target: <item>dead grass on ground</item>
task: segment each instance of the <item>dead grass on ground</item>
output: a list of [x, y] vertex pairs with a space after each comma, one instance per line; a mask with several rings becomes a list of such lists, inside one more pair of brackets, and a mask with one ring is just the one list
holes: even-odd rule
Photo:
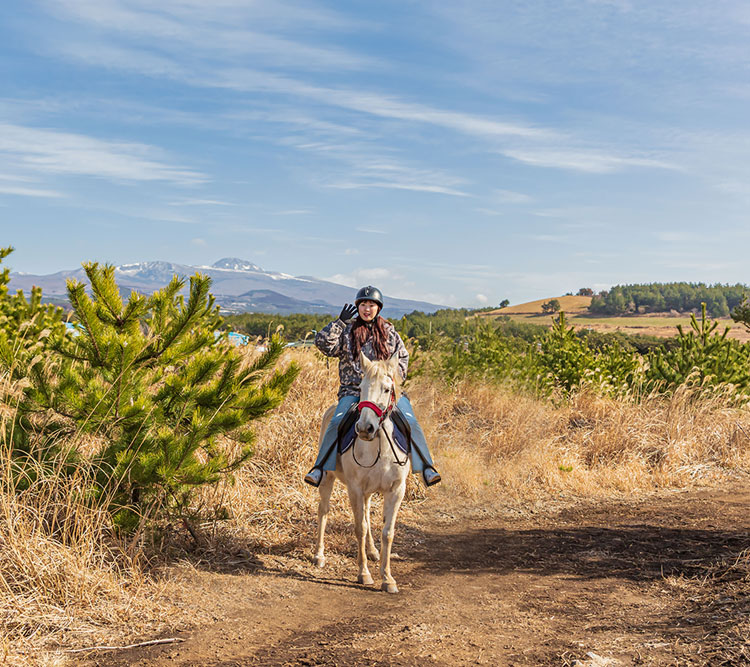
[[708, 647], [704, 654], [705, 664], [726, 665], [750, 664], [750, 549], [746, 549], [737, 555], [705, 565], [700, 563], [695, 566], [697, 571], [693, 576], [666, 577], [665, 582], [671, 591], [682, 598], [685, 615], [689, 622], [704, 629], [703, 643]]

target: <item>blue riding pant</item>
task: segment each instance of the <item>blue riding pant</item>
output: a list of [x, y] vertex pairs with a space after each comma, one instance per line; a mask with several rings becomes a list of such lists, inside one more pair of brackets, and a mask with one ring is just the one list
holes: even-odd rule
[[[334, 413], [327, 427], [322, 439], [315, 466], [324, 470], [335, 470], [336, 464], [336, 443], [339, 424], [354, 403], [358, 402], [360, 398], [353, 396], [343, 396], [339, 400]], [[422, 472], [425, 466], [434, 467], [424, 434], [416, 418], [411, 404], [407, 396], [402, 395], [397, 404], [411, 428], [412, 446], [418, 450], [411, 455], [412, 472]]]

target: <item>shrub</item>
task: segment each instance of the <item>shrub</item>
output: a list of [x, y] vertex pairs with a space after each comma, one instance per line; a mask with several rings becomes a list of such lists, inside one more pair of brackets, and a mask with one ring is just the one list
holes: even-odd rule
[[638, 357], [618, 344], [606, 345], [597, 350], [590, 348], [582, 338], [577, 335], [573, 326], [567, 327], [565, 313], [561, 312], [546, 335], [541, 339], [539, 347], [541, 365], [546, 369], [550, 382], [566, 393], [583, 385], [590, 385], [601, 393], [610, 394], [625, 391], [638, 382], [641, 367]]
[[[252, 454], [253, 434], [249, 423], [281, 404], [298, 371], [296, 365], [269, 374], [284, 348], [278, 339], [270, 340], [267, 351], [252, 363], [244, 363], [241, 351], [214, 336], [221, 321], [209, 291], [210, 278], [197, 274], [191, 278], [187, 300], [180, 294], [185, 283], [175, 277], [168, 286], [148, 297], [133, 292], [124, 304], [114, 277], [114, 267], [83, 264], [94, 295], [90, 299], [82, 282], [68, 281], [68, 295], [77, 321], [77, 336], [59, 335], [50, 339], [50, 358], [39, 355], [30, 363], [30, 376], [9, 427], [19, 473], [28, 475], [39, 466], [29, 465], [57, 453], [61, 442], [67, 442], [69, 468], [83, 468], [85, 478], [92, 480], [92, 493], [109, 501], [117, 524], [129, 531], [152, 516], [189, 518], [193, 490], [234, 472]], [[221, 438], [230, 439], [234, 446], [222, 446]]]
[[[14, 296], [8, 294], [9, 270], [6, 266], [0, 273], [0, 366], [9, 378], [18, 379], [27, 375], [29, 361], [44, 351], [46, 343], [51, 335], [60, 335], [65, 329], [62, 309], [51, 305], [42, 305], [42, 289], [34, 286], [28, 300], [20, 289]], [[0, 264], [14, 250], [10, 247], [0, 248]]]
[[750, 394], [750, 346], [727, 337], [728, 325], [721, 334], [717, 333], [718, 322], [710, 320], [706, 314], [706, 305], [702, 304], [701, 319], [699, 323], [694, 314], [691, 315], [691, 330], [685, 332], [681, 325], [677, 327], [678, 331], [679, 347], [672, 350], [657, 350], [649, 355], [649, 367], [646, 378], [652, 385], [670, 390], [688, 382], [696, 382], [702, 384], [733, 384], [741, 393]]

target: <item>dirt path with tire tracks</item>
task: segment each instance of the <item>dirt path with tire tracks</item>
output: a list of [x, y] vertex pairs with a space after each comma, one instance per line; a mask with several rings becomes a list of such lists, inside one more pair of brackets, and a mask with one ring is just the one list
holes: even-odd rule
[[222, 572], [196, 570], [183, 574], [184, 604], [203, 620], [193, 629], [170, 633], [184, 642], [113, 653], [89, 654], [80, 663], [105, 666], [384, 665], [693, 665], [750, 664], [750, 565], [746, 550], [750, 545], [750, 492], [745, 484], [731, 489], [664, 493], [635, 500], [582, 502], [520, 517], [498, 516], [482, 518], [477, 508], [464, 508], [448, 515], [426, 510], [421, 525], [399, 525], [395, 546], [402, 557], [392, 565], [401, 593], [389, 596], [375, 588], [355, 585], [356, 568], [351, 556], [331, 555], [326, 570], [316, 570], [306, 557], [264, 556]]

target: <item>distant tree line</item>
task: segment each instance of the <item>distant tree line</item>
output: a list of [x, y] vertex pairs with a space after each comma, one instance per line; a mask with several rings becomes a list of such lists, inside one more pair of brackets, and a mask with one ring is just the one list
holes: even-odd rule
[[607, 291], [603, 291], [593, 296], [589, 309], [592, 314], [619, 315], [631, 313], [666, 312], [670, 311], [685, 312], [700, 312], [701, 303], [705, 303], [707, 312], [711, 317], [726, 317], [743, 302], [745, 296], [749, 288], [743, 284], [729, 285], [679, 282], [624, 285], [618, 285]]
[[[549, 329], [548, 325], [513, 320], [508, 315], [500, 315], [495, 318], [477, 317], [484, 309], [442, 309], [429, 314], [419, 311], [414, 311], [392, 321], [402, 338], [417, 350], [438, 349], [447, 344], [459, 344], [475, 338], [479, 330], [492, 331], [493, 335], [508, 340], [512, 339], [533, 343], [541, 339]], [[246, 313], [227, 316], [223, 327], [263, 339], [277, 331], [284, 341], [291, 342], [314, 338], [314, 333], [329, 323], [337, 315], [292, 314], [288, 315], [253, 313]], [[677, 339], [643, 335], [631, 335], [620, 332], [604, 333], [580, 329], [573, 334], [595, 350], [616, 344], [624, 350], [644, 354], [656, 348], [668, 350], [674, 347]]]
[[[251, 336], [266, 337], [281, 327], [279, 332], [283, 339], [289, 342], [308, 339], [338, 316], [331, 314], [295, 314], [287, 315], [256, 313], [245, 313], [226, 316], [225, 327]], [[456, 337], [468, 328], [475, 326], [473, 315], [484, 310], [464, 309], [442, 309], [429, 314], [419, 311], [414, 311], [400, 318], [391, 320], [402, 337], [414, 339], [425, 342], [427, 338], [438, 336]]]
[[265, 338], [272, 334], [281, 326], [279, 333], [283, 339], [288, 342], [302, 340], [313, 335], [312, 332], [319, 330], [337, 316], [329, 314], [294, 314], [286, 315], [259, 313], [243, 313], [226, 316], [224, 320], [224, 328], [240, 332], [255, 337]]

